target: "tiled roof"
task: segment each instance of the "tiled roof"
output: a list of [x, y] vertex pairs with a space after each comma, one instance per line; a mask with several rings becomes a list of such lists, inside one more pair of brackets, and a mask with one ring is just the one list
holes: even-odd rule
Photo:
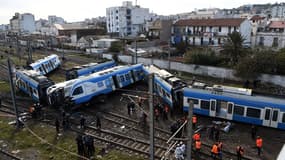
[[191, 19], [179, 20], [173, 25], [178, 26], [240, 26], [240, 24], [246, 19], [244, 18], [225, 18], [223, 19]]
[[258, 15], [254, 15], [250, 20], [253, 20], [251, 21], [256, 20], [254, 21], [258, 20], [262, 20], [266, 18], [264, 17], [262, 17]]
[[285, 28], [285, 21], [271, 21], [271, 23], [267, 26], [270, 28]]

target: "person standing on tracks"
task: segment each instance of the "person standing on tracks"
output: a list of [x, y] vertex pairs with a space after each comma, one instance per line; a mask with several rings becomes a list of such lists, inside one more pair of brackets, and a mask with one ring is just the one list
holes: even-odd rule
[[218, 150], [218, 145], [216, 142], [212, 147], [211, 151], [211, 155], [214, 160], [216, 160], [218, 156], [219, 151]]
[[81, 116], [80, 123], [80, 127], [81, 129], [85, 129], [85, 122], [86, 120], [82, 114]]
[[159, 109], [157, 108], [156, 107], [154, 111], [155, 115], [155, 120], [158, 121], [159, 121]]
[[56, 131], [58, 135], [59, 133], [59, 131], [60, 123], [57, 117], [55, 121]]
[[214, 131], [214, 135], [215, 141], [219, 141], [220, 137], [220, 128], [216, 125], [215, 124]]
[[127, 106], [128, 115], [131, 116], [131, 103], [128, 103]]
[[256, 140], [256, 145], [258, 153], [258, 156], [260, 156], [263, 143], [263, 141], [261, 137], [259, 135]]
[[200, 139], [196, 141], [195, 142], [195, 157], [198, 159], [200, 155], [201, 146], [202, 144], [200, 140]]
[[84, 156], [84, 151], [83, 138], [79, 133], [76, 138], [77, 146], [78, 153], [80, 156]]
[[99, 129], [101, 129], [101, 114], [102, 113], [98, 112], [96, 114], [96, 127]]
[[257, 127], [254, 125], [252, 125], [251, 128], [251, 136], [254, 141], [256, 138], [257, 131]]
[[219, 158], [221, 160], [222, 160], [222, 153], [223, 143], [220, 141], [218, 141], [218, 148], [219, 154], [218, 152]]
[[164, 120], [168, 120], [168, 116], [169, 108], [167, 104], [164, 105], [163, 114], [163, 118]]
[[193, 115], [192, 118], [192, 128], [195, 129], [196, 129], [197, 120], [197, 116], [195, 115]]
[[237, 156], [237, 160], [242, 160], [242, 157], [244, 153], [244, 150], [242, 146], [238, 145], [236, 149]]

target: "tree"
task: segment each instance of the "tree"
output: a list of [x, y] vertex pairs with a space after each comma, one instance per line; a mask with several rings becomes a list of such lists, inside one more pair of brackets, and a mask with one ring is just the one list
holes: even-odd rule
[[234, 65], [237, 64], [239, 58], [243, 56], [244, 55], [244, 51], [242, 45], [245, 39], [242, 36], [239, 32], [233, 32], [228, 34], [228, 38], [226, 39], [224, 47], [224, 51], [223, 52], [231, 59], [231, 63]]
[[116, 42], [112, 42], [110, 47], [109, 50], [111, 52], [120, 52], [121, 51], [123, 46], [122, 46], [121, 42], [117, 41]]
[[187, 49], [187, 44], [185, 42], [181, 42], [175, 45], [175, 46], [178, 53], [179, 54], [183, 55], [186, 51]]
[[235, 68], [236, 72], [235, 75], [242, 78], [249, 80], [250, 79], [256, 79], [259, 75], [258, 67], [257, 63], [256, 58], [255, 58], [248, 56], [247, 57], [241, 58], [237, 64]]

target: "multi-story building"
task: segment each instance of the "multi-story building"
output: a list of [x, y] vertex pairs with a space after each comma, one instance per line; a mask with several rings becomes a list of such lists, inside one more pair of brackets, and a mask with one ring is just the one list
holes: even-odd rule
[[57, 24], [64, 24], [65, 22], [63, 18], [62, 17], [58, 17], [54, 15], [50, 15], [52, 16], [48, 16], [48, 21], [50, 25]]
[[147, 29], [147, 36], [151, 39], [159, 39], [161, 41], [166, 41], [168, 42], [171, 36], [171, 29], [173, 22], [173, 20], [156, 20], [152, 22], [149, 22]]
[[15, 14], [10, 21], [11, 31], [19, 33], [31, 33], [35, 31], [36, 30], [35, 23], [35, 19], [33, 14], [29, 13], [19, 14], [20, 13], [15, 13]]
[[227, 38], [228, 34], [237, 31], [242, 35], [244, 39], [244, 43], [250, 43], [251, 37], [251, 25], [249, 20], [241, 18], [233, 18], [229, 19], [193, 19], [179, 20], [173, 25], [172, 30], [172, 34], [171, 41], [174, 45], [183, 41], [190, 45], [196, 45], [200, 46], [205, 45], [219, 45], [223, 44], [224, 39]]
[[146, 21], [149, 19], [149, 9], [147, 8], [142, 8], [136, 5], [132, 5], [132, 2], [128, 1], [124, 1], [126, 2], [123, 2], [123, 6], [115, 7], [111, 7], [106, 9], [107, 25], [107, 32], [110, 33], [117, 33], [120, 37], [131, 36], [137, 36], [139, 32], [140, 33], [144, 32], [145, 28]]
[[271, 10], [271, 17], [274, 18], [285, 18], [285, 4], [281, 5], [274, 6]]
[[254, 42], [253, 45], [257, 47], [271, 47], [279, 49], [285, 47], [285, 21], [272, 21], [265, 27], [259, 27], [255, 37], [255, 41], [252, 42]]

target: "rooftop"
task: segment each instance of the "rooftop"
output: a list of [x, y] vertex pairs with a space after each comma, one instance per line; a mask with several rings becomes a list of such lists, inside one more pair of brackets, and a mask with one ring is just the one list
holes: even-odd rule
[[179, 20], [173, 25], [178, 26], [240, 26], [240, 25], [244, 20], [245, 22], [245, 18], [225, 18], [221, 19], [191, 19]]

